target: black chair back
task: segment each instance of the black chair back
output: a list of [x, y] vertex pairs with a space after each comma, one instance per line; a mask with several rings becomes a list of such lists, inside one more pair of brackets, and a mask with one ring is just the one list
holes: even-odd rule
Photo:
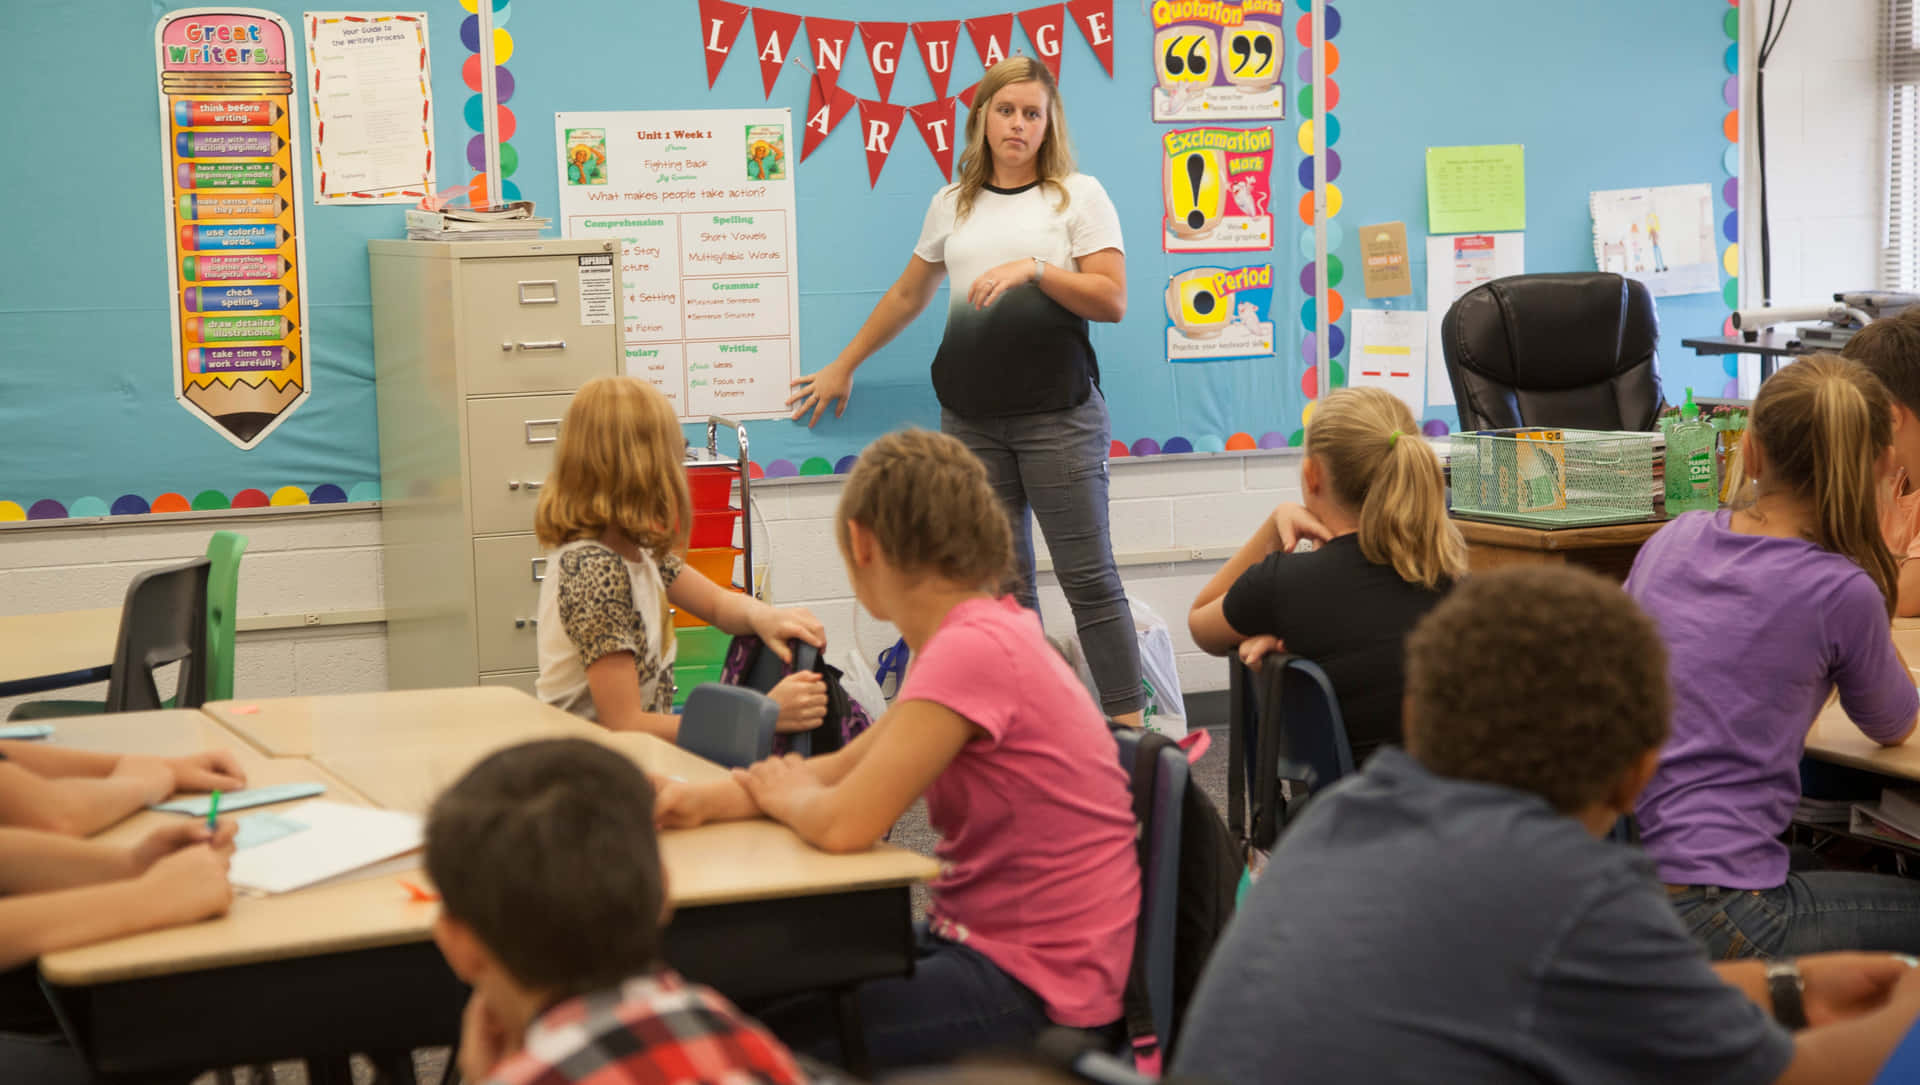
[[1303, 781], [1310, 791], [1321, 790], [1354, 771], [1351, 751], [1335, 691], [1322, 668], [1306, 658], [1279, 652], [1262, 659], [1256, 669], [1246, 667], [1237, 657], [1230, 660], [1229, 786], [1229, 829], [1236, 840], [1263, 852], [1271, 849], [1286, 818], [1278, 781]]
[[1512, 276], [1469, 289], [1447, 312], [1442, 323], [1443, 352], [1458, 406], [1461, 431], [1528, 426], [1601, 430], [1652, 430], [1662, 403], [1657, 354], [1658, 317], [1650, 291], [1641, 282], [1606, 271]]
[[173, 705], [181, 708], [196, 708], [205, 703], [207, 674], [206, 646], [207, 598], [210, 561], [203, 557], [169, 568], [149, 571], [135, 576], [128, 587], [103, 711], [112, 712], [157, 710], [166, 706], [157, 686], [156, 671], [177, 662], [180, 666]]

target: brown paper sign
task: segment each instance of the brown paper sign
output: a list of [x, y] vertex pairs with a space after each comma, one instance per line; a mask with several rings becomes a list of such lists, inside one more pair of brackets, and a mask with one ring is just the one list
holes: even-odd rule
[[1413, 292], [1404, 222], [1391, 222], [1360, 227], [1364, 287], [1367, 298], [1397, 297], [1409, 295]]

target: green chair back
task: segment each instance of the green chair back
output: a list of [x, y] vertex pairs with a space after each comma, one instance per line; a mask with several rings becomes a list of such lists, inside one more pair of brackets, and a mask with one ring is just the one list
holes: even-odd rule
[[235, 637], [239, 564], [248, 542], [246, 536], [225, 530], [214, 533], [205, 552], [211, 563], [207, 599], [207, 701], [226, 700], [233, 698]]

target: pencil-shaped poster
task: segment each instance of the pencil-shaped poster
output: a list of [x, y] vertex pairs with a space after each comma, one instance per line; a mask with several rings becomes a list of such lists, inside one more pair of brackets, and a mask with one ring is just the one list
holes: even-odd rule
[[298, 133], [290, 112], [293, 83], [289, 24], [267, 11], [205, 8], [171, 12], [158, 23], [156, 37], [165, 172], [173, 344], [172, 366], [176, 400], [241, 448], [253, 448], [310, 395]]

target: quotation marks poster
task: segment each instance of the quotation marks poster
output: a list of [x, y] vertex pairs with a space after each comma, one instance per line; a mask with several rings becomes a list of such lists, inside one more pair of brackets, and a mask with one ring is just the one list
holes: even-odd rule
[[1270, 201], [1274, 134], [1270, 127], [1246, 129], [1200, 128], [1175, 131], [1165, 134], [1162, 176], [1164, 203], [1163, 250], [1167, 252], [1262, 251], [1271, 249], [1274, 235]]
[[1216, 267], [1193, 269], [1171, 277], [1164, 298], [1168, 318], [1167, 357], [1171, 363], [1203, 362], [1273, 355], [1274, 351], [1274, 329], [1271, 317], [1273, 271], [1271, 263], [1229, 269]]
[[556, 144], [562, 232], [568, 238], [617, 238], [620, 242], [617, 288], [624, 294], [624, 372], [650, 380], [669, 400], [683, 421], [700, 422], [714, 413], [737, 419], [786, 417], [785, 401], [798, 366], [796, 221], [790, 110], [767, 109], [556, 113]]
[[1155, 122], [1237, 121], [1286, 117], [1283, 81], [1286, 0], [1247, 0], [1239, 4], [1185, 0], [1158, 0], [1150, 6], [1154, 30], [1152, 45], [1156, 83], [1152, 90], [1152, 117]]
[[239, 8], [179, 10], [160, 19], [155, 30], [162, 135], [173, 348], [171, 363], [176, 401], [238, 447], [252, 449], [310, 396], [299, 130], [291, 121], [293, 78], [289, 24], [270, 12]]

